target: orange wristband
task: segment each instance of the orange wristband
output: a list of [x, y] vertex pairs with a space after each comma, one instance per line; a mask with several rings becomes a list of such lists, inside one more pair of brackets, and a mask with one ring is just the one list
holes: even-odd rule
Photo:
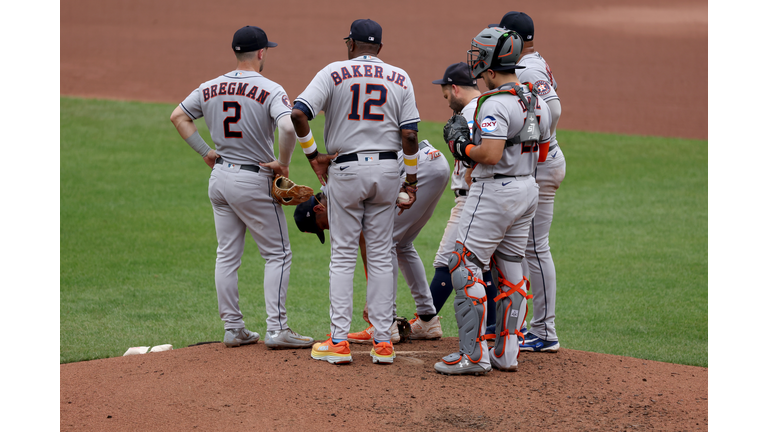
[[465, 149], [465, 154], [467, 157], [471, 157], [470, 154], [471, 149], [475, 147], [474, 143], [469, 145], [467, 145], [467, 147]]

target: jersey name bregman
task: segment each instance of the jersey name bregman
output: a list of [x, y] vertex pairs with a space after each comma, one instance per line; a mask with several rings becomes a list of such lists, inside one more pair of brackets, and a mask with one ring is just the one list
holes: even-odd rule
[[241, 82], [223, 82], [215, 85], [213, 85], [202, 90], [205, 103], [211, 98], [218, 96], [231, 95], [236, 95], [248, 97], [262, 104], [264, 104], [270, 93], [262, 89], [260, 93], [258, 93], [259, 88], [254, 86], [246, 93], [249, 83]]
[[340, 72], [335, 71], [330, 74], [336, 87], [346, 79], [362, 77], [385, 79], [398, 85], [405, 88], [405, 76], [392, 70], [391, 74], [385, 78], [383, 74], [384, 70], [383, 67], [371, 65], [350, 65], [349, 68], [345, 67], [341, 67]]

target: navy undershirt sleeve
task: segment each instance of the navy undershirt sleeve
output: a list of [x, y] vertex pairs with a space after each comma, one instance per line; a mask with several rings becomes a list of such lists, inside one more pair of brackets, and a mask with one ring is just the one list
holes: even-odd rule
[[307, 116], [308, 120], [312, 120], [313, 118], [311, 111], [303, 102], [298, 101], [294, 104], [293, 108], [301, 111]]

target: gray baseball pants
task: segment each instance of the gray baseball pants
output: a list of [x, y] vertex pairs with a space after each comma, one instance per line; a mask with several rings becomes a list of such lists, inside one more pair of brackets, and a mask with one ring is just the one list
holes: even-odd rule
[[[497, 251], [509, 256], [524, 257], [529, 229], [537, 206], [538, 188], [533, 176], [499, 178], [478, 178], [471, 187], [460, 219], [457, 240], [473, 253], [484, 267], [488, 265], [493, 254]], [[519, 349], [514, 332], [505, 345], [505, 352], [501, 360], [505, 367], [516, 363]], [[524, 277], [521, 263], [505, 262], [503, 270], [507, 279], [515, 285]], [[486, 296], [485, 286], [475, 283], [465, 290], [468, 296], [480, 298]], [[486, 368], [490, 366], [490, 359], [484, 354], [488, 352], [487, 341], [481, 341], [483, 356], [478, 364]], [[482, 270], [471, 260], [466, 260], [466, 266], [478, 279], [482, 279]], [[480, 335], [485, 334], [486, 322], [482, 318]], [[507, 288], [497, 287], [500, 291]]]
[[238, 272], [244, 249], [246, 228], [257, 244], [261, 255], [266, 261], [264, 272], [264, 293], [267, 316], [267, 332], [287, 328], [286, 310], [285, 306], [292, 256], [284, 212], [280, 205], [272, 199], [271, 192], [272, 177], [266, 174], [230, 168], [225, 164], [214, 165], [209, 181], [209, 197], [212, 205], [218, 242], [215, 277], [220, 316], [225, 323], [225, 329], [244, 328], [243, 316], [239, 307]]
[[[394, 244], [392, 248], [393, 276], [393, 298], [397, 299], [397, 284], [398, 268], [402, 273], [416, 304], [416, 310], [419, 315], [435, 314], [436, 312], [423, 263], [414, 246], [413, 242], [431, 217], [450, 179], [451, 169], [444, 155], [431, 160], [423, 160], [420, 155], [418, 174], [418, 183], [417, 200], [411, 208], [406, 210], [400, 215], [395, 215], [394, 228]], [[393, 305], [393, 317], [397, 315], [396, 305]], [[435, 150], [430, 147], [424, 147], [420, 152], [426, 149]]]
[[556, 284], [556, 272], [549, 245], [549, 233], [554, 213], [554, 204], [555, 194], [565, 176], [566, 170], [566, 161], [559, 147], [548, 153], [546, 161], [538, 164], [534, 175], [539, 188], [538, 207], [531, 226], [523, 269], [528, 273], [531, 284], [530, 293], [533, 297], [533, 313], [529, 329], [533, 334], [546, 341], [558, 341], [555, 326]]
[[328, 171], [328, 213], [330, 229], [331, 256], [329, 297], [330, 301], [331, 337], [335, 339], [347, 339], [353, 312], [353, 280], [359, 246], [360, 233], [365, 237], [368, 265], [367, 298], [369, 319], [374, 328], [374, 339], [381, 341], [391, 341], [390, 329], [392, 322], [393, 289], [392, 285], [393, 261], [391, 256], [394, 220], [396, 212], [395, 204], [400, 185], [399, 170], [397, 160], [390, 159], [378, 160], [378, 153], [358, 153], [358, 162], [332, 163]]

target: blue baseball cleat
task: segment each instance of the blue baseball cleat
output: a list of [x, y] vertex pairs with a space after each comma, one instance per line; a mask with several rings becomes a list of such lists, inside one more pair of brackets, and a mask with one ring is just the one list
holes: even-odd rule
[[558, 341], [546, 341], [536, 336], [531, 333], [528, 333], [525, 338], [524, 342], [520, 346], [520, 351], [543, 352], [551, 352], [553, 353], [559, 350], [560, 346]]

